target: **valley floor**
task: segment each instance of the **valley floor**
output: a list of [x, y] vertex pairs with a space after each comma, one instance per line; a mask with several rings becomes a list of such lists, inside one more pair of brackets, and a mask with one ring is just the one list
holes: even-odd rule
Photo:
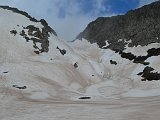
[[1, 99], [0, 104], [0, 119], [3, 120], [159, 120], [160, 116], [160, 97], [156, 97], [136, 98], [129, 98], [113, 99], [109, 99], [102, 102], [103, 101], [95, 101], [97, 102], [89, 101], [70, 101], [66, 102], [62, 101], [61, 102], [51, 101], [30, 101], [24, 100], [18, 99], [20, 100], [13, 100], [8, 98], [10, 97], [5, 97]]

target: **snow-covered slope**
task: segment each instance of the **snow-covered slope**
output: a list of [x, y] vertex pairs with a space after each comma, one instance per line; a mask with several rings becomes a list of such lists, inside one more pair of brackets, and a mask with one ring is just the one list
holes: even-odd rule
[[108, 49], [103, 49], [99, 48], [97, 44], [91, 44], [84, 39], [82, 41], [78, 40], [77, 40], [73, 43], [71, 45], [74, 49], [76, 51], [87, 59], [92, 65], [97, 73], [101, 74], [102, 75], [101, 82], [92, 85], [88, 87], [86, 93], [92, 95], [101, 95], [107, 97], [136, 97], [153, 96], [160, 95], [159, 93], [160, 85], [160, 73], [159, 75], [160, 67], [160, 61], [159, 63], [160, 55], [160, 50], [159, 52], [160, 44], [158, 43], [153, 43], [143, 47], [142, 46], [132, 47], [128, 47], [128, 45], [126, 45], [125, 50], [121, 52], [116, 52], [112, 50]]
[[18, 96], [29, 99], [72, 99], [72, 96], [78, 97], [86, 93], [86, 87], [101, 81], [102, 75], [96, 72], [94, 68], [90, 62], [83, 56], [75, 51], [63, 41], [59, 40], [55, 32], [48, 25], [43, 19], [39, 21], [29, 17], [23, 12], [7, 7], [0, 7], [0, 28], [1, 26], [0, 35], [0, 80], [1, 84], [0, 91], [3, 98], [3, 94], [8, 94], [12, 96]]
[[27, 13], [7, 7], [0, 7], [0, 44], [0, 93], [1, 91], [0, 97], [3, 98], [7, 96], [17, 99], [40, 100], [59, 100], [74, 100], [89, 99], [93, 101], [100, 100], [105, 100], [105, 98], [135, 97], [153, 96], [160, 95], [158, 91], [160, 90], [160, 76], [158, 72], [160, 71], [160, 58], [159, 53], [160, 44], [156, 43], [150, 44], [147, 46], [128, 47], [128, 45], [124, 46], [127, 48], [124, 51], [118, 52], [108, 49], [101, 49], [95, 44], [91, 44], [85, 40], [81, 41], [77, 40], [71, 43], [66, 43], [58, 38], [55, 32], [48, 25], [43, 19], [39, 21], [31, 17]]

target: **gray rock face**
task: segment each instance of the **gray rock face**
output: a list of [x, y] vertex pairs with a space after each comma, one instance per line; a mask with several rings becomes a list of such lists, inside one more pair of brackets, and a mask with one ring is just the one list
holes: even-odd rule
[[[78, 40], [84, 38], [88, 40], [92, 43], [97, 43], [99, 46], [101, 48], [106, 45], [105, 41], [107, 40], [109, 44], [110, 45], [104, 48], [109, 48], [113, 50], [118, 50], [120, 51], [124, 49], [124, 47], [127, 43], [126, 41], [132, 40], [129, 44], [130, 47], [139, 45], [144, 46], [154, 42], [159, 43], [160, 43], [160, 1], [158, 1], [151, 4], [144, 6], [141, 8], [134, 10], [129, 11], [129, 12], [124, 15], [115, 16], [111, 17], [101, 17], [90, 23], [84, 31], [77, 36]], [[119, 41], [117, 40], [122, 39]]]
[[[42, 33], [39, 28], [38, 28], [33, 25], [29, 25], [29, 26], [23, 28], [28, 30], [28, 33], [26, 34], [24, 30], [21, 31], [20, 35], [24, 37], [26, 40], [26, 42], [31, 41], [29, 40], [33, 41], [34, 45], [32, 46], [36, 49], [38, 50], [34, 52], [38, 54], [44, 52], [48, 52], [49, 50], [49, 39], [48, 41], [49, 33], [48, 35], [49, 30], [48, 29], [44, 27], [42, 29]], [[40, 48], [35, 44], [37, 43], [41, 43], [41, 48]], [[28, 37], [27, 35], [28, 34]], [[29, 38], [30, 37], [32, 38]]]

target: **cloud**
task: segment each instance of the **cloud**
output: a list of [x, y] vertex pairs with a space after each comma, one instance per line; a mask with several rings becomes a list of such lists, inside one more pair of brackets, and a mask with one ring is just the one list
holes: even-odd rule
[[58, 33], [59, 37], [67, 41], [72, 40], [87, 26], [87, 24], [95, 19], [99, 16], [108, 16], [115, 15], [111, 12], [110, 11], [110, 6], [106, 4], [103, 4], [108, 0], [0, 0], [0, 4], [3, 5], [8, 5], [13, 7], [17, 7], [19, 9], [27, 12], [32, 16], [38, 19], [39, 19], [43, 18], [47, 20], [50, 26]]
[[159, 0], [139, 0], [139, 4], [138, 7], [139, 7], [149, 4], [153, 2], [158, 1]]

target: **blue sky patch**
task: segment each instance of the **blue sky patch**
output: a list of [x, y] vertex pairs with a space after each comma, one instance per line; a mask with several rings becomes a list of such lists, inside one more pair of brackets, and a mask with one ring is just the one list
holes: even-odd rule
[[110, 6], [110, 11], [117, 14], [121, 14], [122, 12], [122, 14], [127, 12], [128, 11], [132, 9], [134, 9], [138, 6], [139, 2], [139, 0], [108, 0], [105, 4]]

